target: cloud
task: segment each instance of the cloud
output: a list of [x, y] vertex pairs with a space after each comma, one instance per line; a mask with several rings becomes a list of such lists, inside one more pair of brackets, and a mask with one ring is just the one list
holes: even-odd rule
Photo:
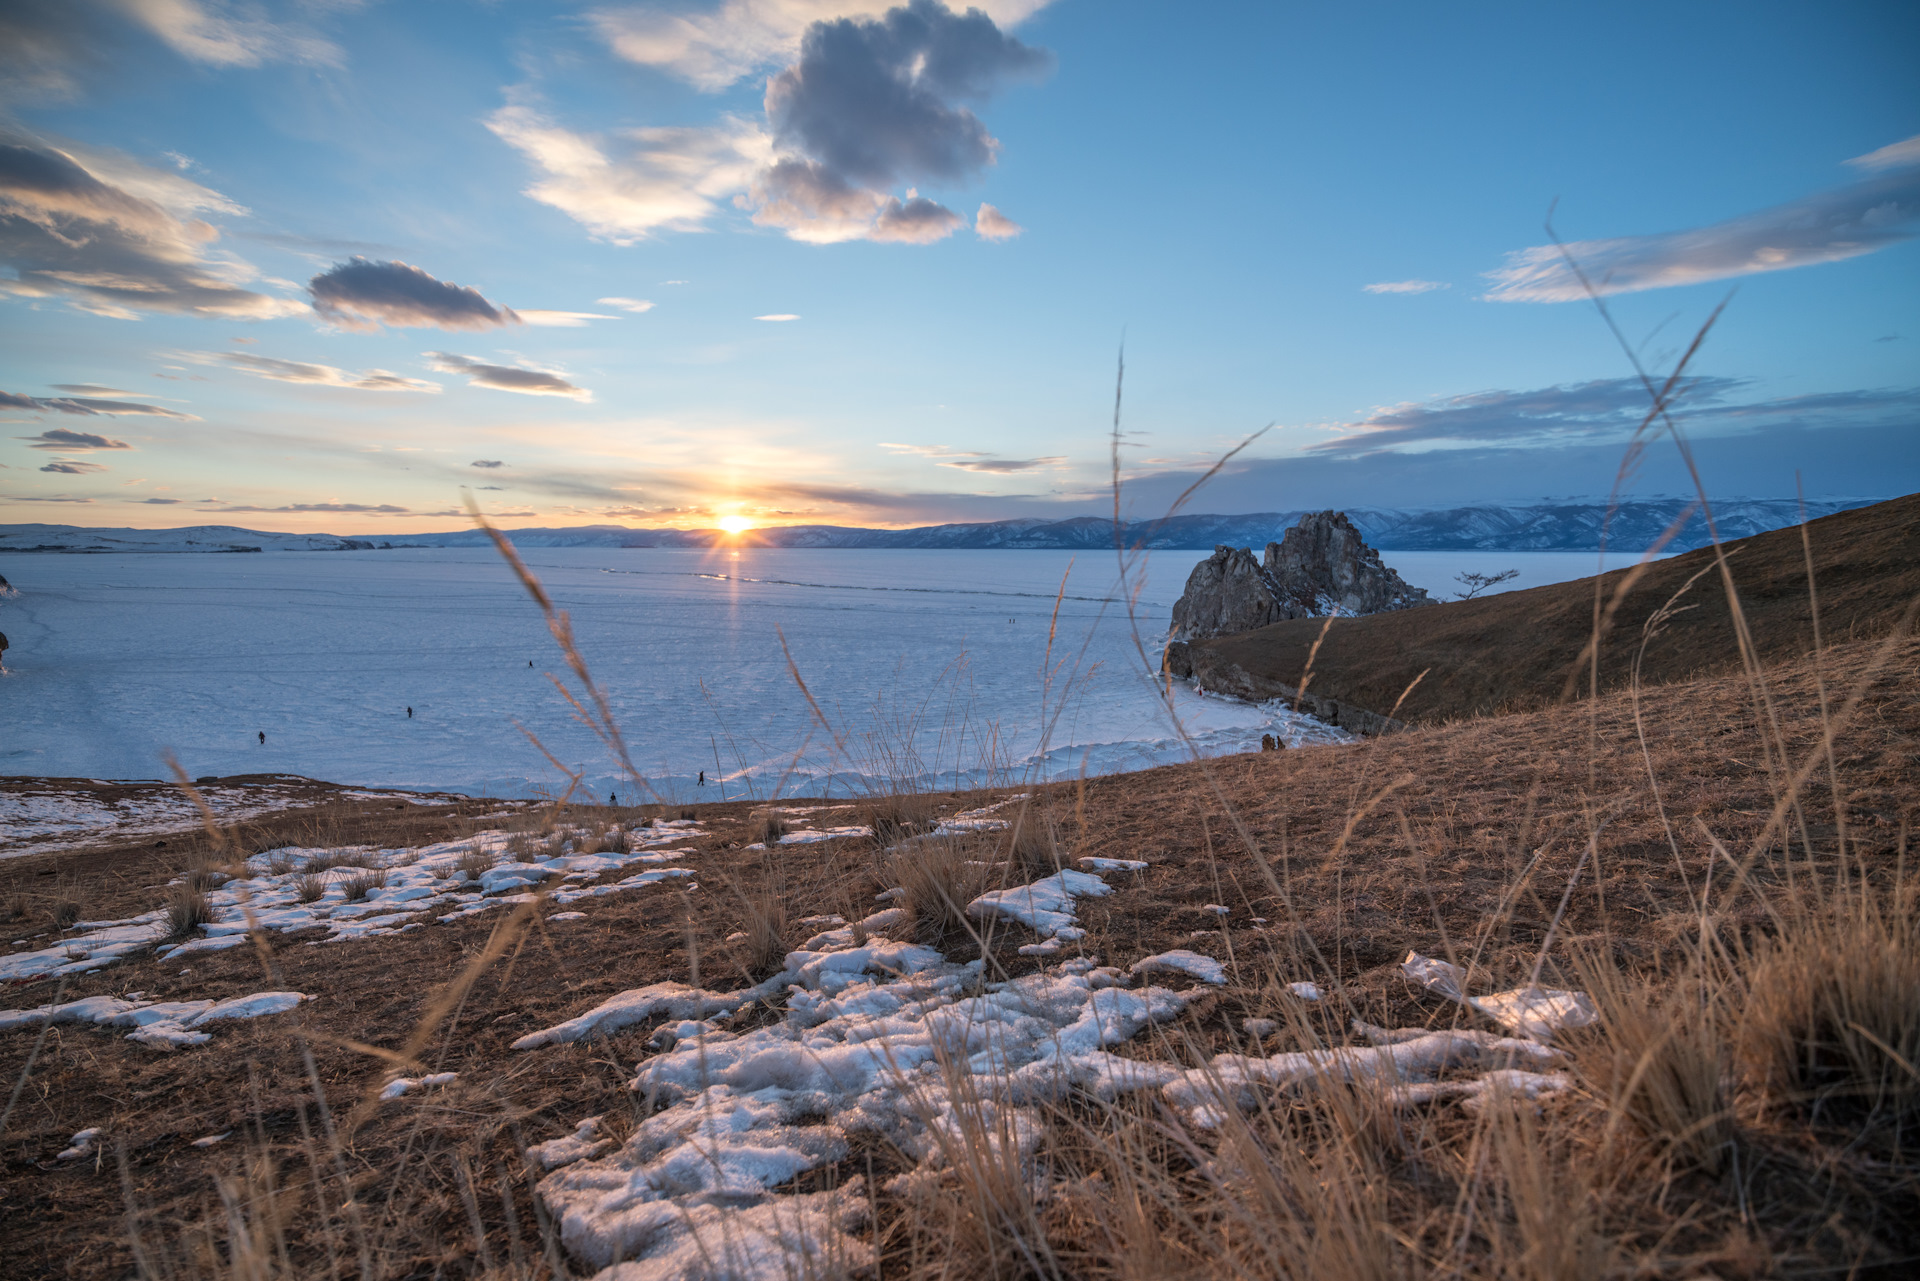
[[91, 503], [93, 499], [85, 497], [49, 496], [24, 494], [0, 495], [9, 501], [26, 502], [70, 503], [85, 504]]
[[1418, 294], [1451, 288], [1448, 283], [1416, 279], [1398, 281], [1384, 282], [1368, 284], [1362, 287], [1364, 292], [1375, 294]]
[[172, 498], [152, 497], [138, 500], [142, 505], [172, 505], [179, 504], [182, 500]]
[[375, 505], [355, 503], [303, 503], [273, 507], [246, 505], [226, 504], [216, 507], [203, 507], [199, 510], [229, 513], [348, 513], [381, 515], [410, 513], [410, 508], [391, 505]]
[[96, 463], [56, 459], [39, 468], [40, 472], [73, 475], [82, 475], [101, 472], [109, 470], [105, 465]]
[[55, 412], [79, 416], [152, 416], [184, 421], [199, 421], [195, 416], [143, 403], [87, 397], [35, 397], [0, 391], [0, 407], [29, 410], [35, 412]]
[[715, 126], [655, 127], [622, 131], [612, 143], [558, 127], [530, 107], [510, 104], [487, 119], [487, 128], [540, 169], [545, 176], [524, 191], [530, 197], [566, 213], [601, 238], [625, 245], [663, 231], [699, 231], [723, 199], [743, 189], [771, 156], [771, 143], [760, 125], [731, 116]]
[[[1390, 452], [1419, 453], [1489, 444], [1511, 447], [1538, 447], [1590, 441], [1622, 442], [1642, 423], [1651, 402], [1638, 378], [1617, 378], [1524, 391], [1495, 390], [1382, 409], [1357, 422], [1341, 425], [1338, 437], [1306, 447], [1307, 454], [1354, 456]], [[1675, 402], [1674, 415], [1693, 434], [1726, 435], [1778, 426], [1814, 427], [1835, 422], [1877, 425], [1911, 421], [1920, 411], [1920, 389], [1861, 390], [1754, 401], [1734, 398], [1750, 386], [1746, 380], [1708, 375], [1689, 379]]]
[[135, 33], [155, 38], [188, 60], [217, 67], [249, 67], [276, 61], [339, 65], [339, 50], [305, 26], [273, 22], [221, 0], [10, 0], [0, 8], [0, 95], [38, 103], [72, 97], [79, 92], [81, 78], [93, 79], [117, 64]]
[[939, 465], [972, 472], [991, 474], [1011, 474], [1057, 466], [1069, 461], [1063, 455], [1028, 459], [1004, 459], [979, 451], [957, 451], [944, 447], [882, 442], [881, 447], [897, 454], [912, 454], [932, 459]]
[[975, 8], [957, 15], [937, 0], [913, 0], [876, 18], [842, 17], [807, 27], [797, 62], [768, 81], [764, 103], [775, 144], [788, 153], [757, 177], [748, 196], [757, 223], [782, 227], [797, 239], [821, 243], [855, 238], [929, 244], [965, 224], [961, 216], [910, 190], [905, 201], [884, 192], [897, 181], [962, 181], [993, 164], [999, 144], [961, 100], [983, 100], [1005, 80], [1036, 76], [1052, 66], [1051, 55], [1002, 32], [987, 14]]
[[655, 305], [652, 301], [619, 297], [607, 297], [596, 300], [601, 304], [612, 306], [634, 313], [644, 313], [653, 309]]
[[443, 388], [435, 382], [405, 377], [378, 368], [354, 373], [331, 366], [262, 356], [246, 352], [197, 352], [177, 351], [168, 353], [167, 357], [203, 365], [224, 365], [267, 379], [292, 383], [376, 391], [391, 391], [436, 394]]
[[257, 274], [246, 262], [210, 249], [221, 233], [197, 215], [206, 211], [242, 215], [245, 211], [217, 193], [175, 175], [73, 146], [57, 147], [21, 135], [0, 133], [0, 262], [14, 269], [15, 279], [0, 278], [0, 293], [30, 298], [63, 297], [80, 310], [130, 320], [142, 311], [252, 320], [299, 313], [300, 304], [240, 287]]
[[[728, 0], [714, 9], [697, 13], [664, 13], [654, 6], [609, 6], [591, 14], [592, 23], [616, 54], [633, 62], [666, 70], [705, 90], [718, 92], [760, 67], [789, 62], [798, 51], [803, 33], [815, 22], [837, 18], [877, 18], [892, 7], [892, 0]], [[974, 5], [1001, 27], [1014, 25], [1046, 6], [1050, 0], [980, 0]]]
[[127, 396], [141, 394], [125, 389], [91, 383], [63, 383], [51, 385], [57, 390], [85, 396]]
[[776, 313], [757, 316], [753, 318], [757, 321], [766, 322], [790, 322], [802, 319], [801, 315], [788, 313]]
[[982, 238], [993, 241], [1003, 241], [1020, 235], [1025, 228], [1006, 216], [992, 204], [982, 202], [976, 214], [975, 223], [976, 234]]
[[29, 448], [63, 452], [87, 450], [131, 450], [132, 446], [124, 442], [92, 433], [74, 432], [60, 427], [41, 432], [38, 436], [18, 438], [32, 442]]
[[895, 7], [796, 0], [732, 0], [710, 15], [664, 15], [628, 9], [601, 10], [594, 21], [624, 57], [684, 72], [714, 88], [734, 81], [745, 67], [796, 59], [766, 83], [765, 124], [730, 114], [714, 125], [630, 130], [609, 141], [559, 128], [526, 103], [512, 103], [489, 118], [488, 126], [545, 173], [526, 194], [567, 213], [598, 236], [624, 244], [664, 231], [701, 230], [728, 197], [759, 225], [781, 228], [793, 239], [816, 244], [855, 240], [923, 244], [942, 239], [966, 223], [964, 217], [910, 188], [902, 198], [888, 189], [903, 182], [963, 182], [993, 163], [999, 145], [965, 103], [984, 100], [1001, 82], [1040, 74], [1052, 65], [1051, 55], [1004, 33], [994, 19], [1017, 20], [1042, 6], [1030, 0], [953, 12], [938, 0], [917, 0]]
[[441, 281], [423, 270], [402, 262], [374, 260], [356, 256], [313, 277], [308, 285], [315, 311], [342, 328], [371, 331], [383, 323], [395, 327], [434, 327], [450, 330], [482, 330], [521, 322], [514, 310], [491, 303], [475, 289]]
[[426, 353], [434, 368], [442, 372], [464, 375], [472, 385], [531, 395], [563, 396], [584, 402], [592, 400], [592, 392], [573, 384], [557, 374], [540, 370], [480, 362], [468, 357], [446, 352]]
[[[1579, 241], [1565, 247], [1599, 294], [1608, 295], [1680, 286], [1850, 259], [1912, 238], [1912, 225], [1920, 219], [1920, 136], [1879, 149], [1849, 163], [1877, 173], [1875, 177], [1701, 228], [1662, 234]], [[1484, 296], [1491, 301], [1560, 302], [1584, 299], [1587, 294], [1559, 248], [1548, 244], [1508, 253], [1504, 267], [1485, 274], [1492, 283]]]
[[500, 460], [475, 460], [468, 465], [475, 468], [490, 469], [497, 469], [505, 466], [504, 462]]
[[586, 327], [589, 321], [619, 319], [620, 317], [594, 313], [555, 310], [521, 309], [517, 314], [524, 323], [537, 327], [553, 327], [576, 328]]

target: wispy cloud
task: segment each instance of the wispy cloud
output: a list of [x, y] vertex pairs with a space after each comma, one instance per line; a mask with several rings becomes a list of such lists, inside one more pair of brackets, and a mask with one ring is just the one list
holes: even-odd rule
[[1060, 466], [1069, 460], [1064, 456], [1050, 456], [1027, 459], [1000, 458], [984, 452], [955, 450], [945, 447], [882, 442], [881, 447], [897, 454], [909, 454], [928, 458], [939, 465], [972, 472], [991, 474], [1011, 474]]
[[[1309, 454], [1349, 456], [1483, 446], [1531, 447], [1625, 440], [1644, 419], [1650, 399], [1638, 378], [1617, 378], [1524, 391], [1493, 390], [1380, 409], [1358, 421], [1341, 425], [1335, 438], [1308, 446]], [[1920, 410], [1920, 388], [1863, 390], [1769, 399], [1740, 399], [1750, 386], [1748, 380], [1708, 375], [1686, 380], [1675, 402], [1677, 416], [1695, 430], [1726, 434], [1783, 426], [1856, 425], [1908, 421]]]
[[753, 175], [771, 158], [771, 142], [760, 125], [732, 116], [713, 126], [644, 128], [624, 131], [609, 140], [565, 129], [527, 105], [510, 105], [489, 116], [486, 127], [537, 166], [544, 176], [525, 190], [528, 196], [568, 214], [596, 236], [625, 245], [663, 231], [700, 230], [724, 199], [746, 188]]
[[[1661, 234], [1576, 241], [1565, 247], [1599, 294], [1608, 295], [1687, 285], [1850, 259], [1908, 240], [1920, 218], [1920, 139], [1917, 135], [1848, 162], [1878, 176], [1701, 228]], [[1585, 298], [1586, 291], [1558, 247], [1547, 244], [1509, 253], [1504, 267], [1489, 273], [1488, 300], [1512, 302], [1564, 302]]]
[[468, 465], [471, 467], [485, 469], [496, 469], [504, 467], [505, 463], [500, 460], [475, 460]]
[[472, 385], [529, 395], [558, 396], [585, 402], [592, 399], [591, 392], [572, 383], [557, 373], [531, 368], [494, 364], [447, 352], [428, 352], [427, 356], [436, 371], [464, 375]]
[[43, 432], [36, 436], [17, 438], [30, 442], [29, 447], [36, 449], [63, 452], [102, 450], [111, 451], [129, 450], [133, 448], [129, 443], [92, 433], [76, 432], [61, 428], [54, 428]]
[[596, 300], [601, 304], [616, 307], [626, 311], [638, 314], [648, 312], [654, 308], [655, 304], [648, 300], [619, 297], [607, 297]]
[[165, 312], [206, 317], [258, 319], [295, 314], [304, 309], [298, 303], [241, 287], [258, 273], [240, 259], [211, 250], [220, 233], [200, 216], [209, 213], [239, 214], [246, 212], [223, 196], [174, 174], [75, 146], [58, 146], [0, 129], [0, 261], [14, 270], [14, 278], [0, 277], [0, 293], [26, 298], [64, 298], [75, 308], [120, 319], [134, 319], [142, 312]]
[[1373, 283], [1362, 286], [1363, 291], [1374, 294], [1419, 294], [1451, 288], [1449, 283], [1417, 279]]
[[761, 315], [754, 317], [755, 321], [780, 323], [797, 321], [803, 318], [799, 314], [785, 313], [774, 313]]
[[103, 472], [109, 470], [104, 464], [69, 460], [53, 460], [39, 468], [40, 472], [73, 475], [82, 475]]
[[329, 502], [292, 504], [279, 506], [265, 506], [230, 504], [200, 507], [201, 511], [228, 513], [344, 513], [378, 515], [409, 514], [410, 508], [396, 505]]
[[41, 412], [54, 412], [77, 416], [150, 416], [185, 421], [199, 421], [192, 415], [144, 403], [91, 397], [37, 397], [0, 391], [0, 407]]
[[537, 327], [584, 328], [592, 321], [620, 319], [619, 317], [602, 314], [560, 310], [520, 309], [516, 314], [526, 324]]
[[245, 352], [206, 352], [176, 351], [165, 353], [169, 358], [204, 365], [228, 366], [261, 378], [290, 383], [364, 390], [436, 394], [443, 390], [440, 385], [428, 380], [410, 378], [377, 368], [355, 373], [327, 365], [268, 357]]

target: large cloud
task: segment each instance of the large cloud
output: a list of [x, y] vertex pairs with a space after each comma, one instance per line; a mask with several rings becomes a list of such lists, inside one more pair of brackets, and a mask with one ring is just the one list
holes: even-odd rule
[[261, 356], [245, 352], [197, 352], [177, 351], [166, 353], [172, 358], [203, 365], [226, 365], [265, 379], [292, 383], [375, 391], [395, 391], [433, 394], [443, 391], [439, 384], [427, 380], [408, 378], [378, 368], [355, 373], [327, 365]]
[[54, 412], [78, 416], [151, 416], [184, 421], [199, 421], [194, 415], [138, 402], [86, 397], [36, 397], [0, 391], [0, 407], [28, 410], [34, 412]]
[[479, 330], [520, 323], [520, 318], [512, 309], [491, 303], [475, 289], [441, 281], [425, 271], [404, 262], [373, 260], [357, 256], [313, 277], [308, 284], [315, 311], [339, 327], [368, 331], [384, 324], [397, 327], [436, 327], [449, 330]]
[[[1662, 234], [1579, 241], [1565, 247], [1599, 294], [1618, 294], [1699, 283], [1842, 260], [1867, 254], [1911, 238], [1920, 216], [1920, 136], [1891, 145], [1849, 162], [1878, 176], [1701, 228]], [[1487, 274], [1492, 283], [1485, 296], [1494, 301], [1565, 302], [1588, 296], [1559, 247], [1548, 245], [1510, 252], [1503, 267]]]
[[209, 249], [220, 233], [197, 215], [202, 212], [245, 213], [223, 196], [185, 180], [120, 158], [51, 145], [20, 135], [0, 134], [0, 260], [15, 271], [15, 279], [0, 278], [0, 292], [26, 297], [64, 297], [83, 310], [129, 320], [142, 310], [249, 320], [298, 313], [300, 304], [240, 287], [257, 273], [242, 261]]
[[[621, 56], [636, 63], [659, 67], [711, 92], [723, 89], [761, 67], [790, 62], [798, 51], [803, 34], [816, 22], [842, 18], [877, 18], [891, 7], [889, 0], [728, 0], [705, 12], [663, 12], [658, 6], [609, 6], [592, 13], [592, 21], [608, 44]], [[980, 0], [972, 5], [1001, 27], [1013, 26], [1047, 5], [1051, 0]]]
[[[634, 60], [732, 81], [742, 66], [759, 66], [775, 56], [798, 58], [767, 82], [764, 124], [730, 115], [709, 126], [637, 129], [604, 140], [565, 129], [521, 101], [492, 115], [488, 126], [545, 174], [526, 194], [567, 213], [601, 237], [623, 244], [664, 231], [701, 230], [729, 196], [758, 222], [814, 244], [856, 239], [928, 244], [967, 224], [963, 217], [910, 186], [902, 197], [891, 189], [904, 184], [962, 182], [992, 164], [999, 145], [965, 103], [982, 100], [1007, 79], [1035, 75], [1051, 65], [1051, 56], [1002, 32], [991, 13], [974, 8], [958, 15], [937, 0], [916, 0], [899, 7], [815, 4], [810, 0], [733, 0], [715, 15], [690, 17], [603, 10], [597, 20], [614, 45]], [[689, 51], [716, 47], [697, 31], [715, 34], [722, 18], [778, 34], [742, 37], [732, 53], [711, 64]], [[1018, 228], [996, 212], [981, 225], [982, 236], [1001, 238]], [[1038, 3], [997, 5], [1005, 21], [1025, 17]]]
[[473, 385], [522, 394], [565, 397], [585, 402], [592, 399], [591, 392], [572, 383], [556, 373], [534, 369], [481, 362], [465, 356], [443, 352], [427, 353], [433, 367], [439, 371], [464, 375]]

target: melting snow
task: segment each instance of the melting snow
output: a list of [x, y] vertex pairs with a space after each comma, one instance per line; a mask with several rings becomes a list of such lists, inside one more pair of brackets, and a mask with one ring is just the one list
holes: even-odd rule
[[380, 1100], [385, 1101], [399, 1098], [412, 1091], [436, 1088], [450, 1084], [457, 1079], [457, 1072], [444, 1072], [424, 1076], [419, 1078], [396, 1078], [385, 1085], [379, 1095]]
[[1184, 949], [1176, 949], [1140, 959], [1129, 967], [1129, 972], [1136, 975], [1164, 972], [1183, 973], [1208, 984], [1223, 985], [1228, 981], [1222, 962]]
[[1445, 997], [1472, 1007], [1507, 1029], [1542, 1042], [1549, 1040], [1557, 1029], [1584, 1027], [1594, 1022], [1598, 1016], [1590, 998], [1585, 993], [1528, 986], [1479, 997], [1465, 997], [1463, 972], [1453, 964], [1411, 952], [1400, 968], [1408, 978]]

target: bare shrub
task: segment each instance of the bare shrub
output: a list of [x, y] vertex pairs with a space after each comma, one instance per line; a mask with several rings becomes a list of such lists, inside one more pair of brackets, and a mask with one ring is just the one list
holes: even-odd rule
[[428, 869], [434, 880], [446, 880], [450, 878], [456, 869], [455, 865], [442, 862], [434, 865]]
[[191, 937], [197, 931], [215, 920], [214, 910], [204, 891], [189, 883], [176, 887], [168, 902], [166, 910], [167, 938], [171, 940], [181, 940]]
[[25, 894], [13, 894], [0, 907], [0, 921], [12, 922], [26, 918], [29, 914], [29, 900]]
[[284, 847], [269, 851], [265, 869], [268, 874], [277, 876], [287, 874], [297, 869], [297, 862], [290, 848]]
[[299, 877], [294, 883], [295, 892], [299, 902], [309, 904], [317, 901], [324, 896], [327, 882], [325, 876], [315, 873], [308, 873]]
[[1818, 1119], [1858, 1124], [1878, 1141], [1898, 1147], [1903, 1133], [1920, 1119], [1920, 968], [1920, 930], [1911, 911], [1888, 910], [1862, 890], [1829, 909], [1786, 920], [1777, 936], [1756, 942], [1743, 968], [1745, 995], [1735, 1044], [1745, 1077], [1769, 1102], [1806, 1108]]
[[756, 981], [778, 971], [785, 960], [789, 927], [785, 884], [778, 871], [768, 864], [762, 874], [748, 881], [729, 876], [725, 879], [738, 913], [741, 938], [734, 939], [728, 945], [737, 962], [750, 980]]
[[351, 849], [338, 849], [326, 851], [310, 860], [305, 869], [310, 872], [323, 872], [343, 867], [367, 868], [373, 865], [373, 858], [370, 852], [364, 849], [355, 848]]
[[774, 811], [757, 811], [749, 816], [749, 833], [755, 841], [763, 843], [770, 847], [778, 844], [782, 838], [788, 834], [790, 829], [784, 817]]
[[902, 904], [919, 920], [923, 936], [930, 939], [971, 928], [964, 912], [967, 904], [989, 888], [990, 868], [976, 856], [979, 852], [965, 839], [948, 837], [925, 840], [892, 852], [881, 864], [880, 875], [890, 887], [897, 886], [906, 892]]
[[216, 888], [225, 882], [227, 875], [214, 866], [202, 864], [189, 867], [185, 873], [186, 884], [192, 888], [201, 891]]
[[590, 826], [579, 833], [574, 842], [575, 852], [585, 855], [590, 855], [599, 853], [603, 847], [603, 839], [601, 834], [596, 828]]
[[479, 845], [475, 844], [469, 846], [460, 856], [454, 868], [470, 881], [478, 881], [482, 875], [496, 866], [496, 858]]
[[66, 930], [75, 924], [81, 917], [81, 905], [71, 899], [64, 899], [55, 903], [50, 912], [50, 920], [56, 930]]
[[347, 903], [365, 899], [372, 890], [386, 886], [388, 877], [385, 869], [376, 869], [357, 873], [342, 883]]
[[632, 842], [628, 831], [618, 826], [610, 828], [602, 839], [602, 848], [604, 852], [617, 855], [625, 855], [632, 852]]
[[539, 841], [533, 833], [517, 832], [510, 835], [506, 843], [506, 852], [509, 858], [517, 862], [530, 863], [537, 861], [539, 854]]
[[932, 831], [936, 825], [931, 798], [914, 793], [899, 793], [870, 799], [862, 808], [861, 818], [871, 828], [874, 844], [885, 849], [911, 837]]
[[1060, 871], [1065, 864], [1049, 815], [1037, 806], [1023, 805], [1014, 816], [1003, 847], [1010, 874], [1025, 882], [1037, 880]]
[[1610, 1136], [1623, 1121], [1660, 1147], [1668, 1158], [1717, 1175], [1731, 1151], [1735, 1130], [1724, 1083], [1728, 1061], [1718, 993], [1697, 970], [1662, 988], [1624, 975], [1602, 959], [1581, 964], [1577, 970], [1599, 1013], [1592, 1044], [1575, 1058], [1582, 1077], [1597, 1096], [1608, 1101]]

